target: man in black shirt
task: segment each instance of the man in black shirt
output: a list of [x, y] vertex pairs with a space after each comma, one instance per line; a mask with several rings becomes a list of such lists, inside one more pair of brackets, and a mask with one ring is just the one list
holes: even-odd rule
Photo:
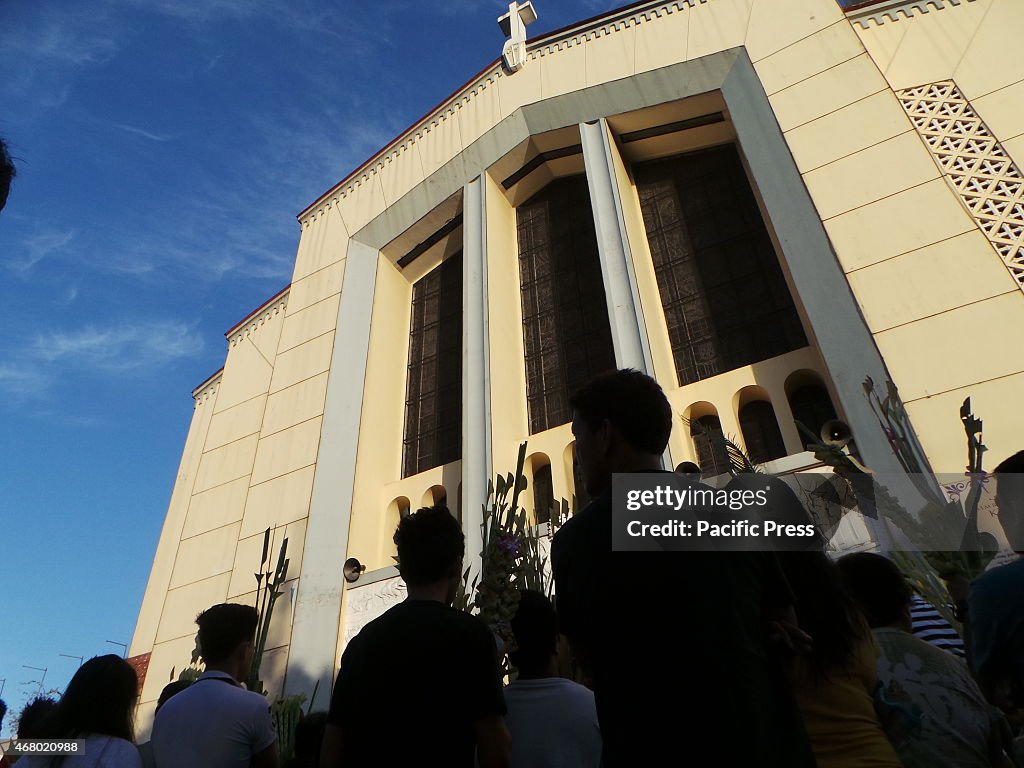
[[605, 767], [699, 763], [727, 767], [803, 768], [814, 764], [795, 702], [785, 682], [783, 658], [768, 637], [768, 628], [787, 629], [792, 596], [772, 553], [763, 552], [612, 552], [612, 473], [659, 472], [673, 423], [672, 408], [656, 381], [636, 371], [624, 370], [598, 376], [572, 397], [574, 434], [580, 471], [593, 502], [556, 533], [551, 553], [560, 626], [582, 666], [590, 672], [594, 685]]
[[409, 590], [407, 599], [370, 623], [349, 643], [343, 655], [330, 706], [321, 759], [321, 768], [348, 766], [394, 766], [431, 765], [472, 768], [475, 754], [480, 768], [506, 768], [510, 758], [510, 738], [502, 720], [505, 710], [494, 638], [480, 619], [451, 607], [460, 581], [465, 544], [459, 524], [444, 505], [421, 509], [401, 521], [393, 539], [398, 547], [399, 570]]

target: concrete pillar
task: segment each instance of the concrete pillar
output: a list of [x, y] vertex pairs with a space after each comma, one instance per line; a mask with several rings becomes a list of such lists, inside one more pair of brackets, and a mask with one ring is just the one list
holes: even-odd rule
[[304, 693], [308, 698], [318, 682], [317, 702], [322, 706], [331, 696], [344, 586], [343, 567], [347, 553], [361, 415], [379, 251], [353, 240], [348, 250], [318, 456], [314, 480], [292, 630], [285, 694]]
[[652, 360], [632, 262], [632, 257], [623, 210], [623, 202], [616, 175], [615, 162], [622, 163], [606, 122], [603, 118], [596, 121], [580, 124], [580, 129], [585, 166], [593, 212], [616, 361], [617, 366], [634, 368], [650, 375], [654, 373]]
[[487, 484], [493, 473], [492, 452], [489, 352], [486, 202], [486, 178], [482, 175], [468, 182], [464, 190], [463, 219], [463, 298], [462, 457], [463, 526], [466, 537], [466, 567], [472, 567], [471, 577], [479, 572], [482, 543], [482, 508], [487, 498]]

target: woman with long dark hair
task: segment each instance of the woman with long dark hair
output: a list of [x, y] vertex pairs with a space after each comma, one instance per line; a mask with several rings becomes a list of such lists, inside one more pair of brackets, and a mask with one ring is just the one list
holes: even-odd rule
[[797, 660], [795, 689], [808, 736], [819, 768], [900, 768], [901, 762], [883, 730], [874, 707], [874, 696], [877, 683], [876, 662], [879, 652], [868, 626], [844, 583], [837, 567], [823, 552], [781, 552], [779, 558], [794, 595], [799, 626], [813, 638], [810, 651]]
[[40, 725], [37, 738], [53, 741], [84, 740], [79, 754], [63, 757], [29, 757], [18, 763], [26, 768], [131, 768], [141, 768], [141, 759], [133, 741], [133, 719], [138, 690], [136, 671], [125, 661], [116, 655], [106, 655], [93, 658], [84, 663], [69, 683], [58, 704]]

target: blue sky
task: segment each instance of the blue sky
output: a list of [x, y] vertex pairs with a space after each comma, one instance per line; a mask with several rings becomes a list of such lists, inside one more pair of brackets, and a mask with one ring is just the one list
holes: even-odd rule
[[[0, 680], [12, 711], [20, 708], [42, 674], [21, 665], [48, 668], [44, 687], [62, 689], [79, 663], [58, 654], [85, 656], [121, 651], [106, 640], [129, 643], [192, 412], [191, 390], [224, 363], [224, 332], [288, 282], [298, 237], [295, 214], [500, 53], [502, 38], [495, 20], [508, 6], [491, 0], [336, 2], [242, 0], [1, 0], [0, 10], [0, 132], [8, 141], [19, 171], [7, 207], [0, 215], [0, 291], [7, 318], [0, 342], [0, 412], [5, 435], [0, 445], [0, 561], [6, 619], [0, 638]], [[615, 1], [540, 0], [531, 36], [613, 8]]]

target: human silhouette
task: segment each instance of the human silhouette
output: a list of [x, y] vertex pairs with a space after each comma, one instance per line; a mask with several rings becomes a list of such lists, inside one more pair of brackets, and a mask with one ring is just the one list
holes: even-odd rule
[[[477, 617], [451, 607], [461, 579], [465, 542], [459, 523], [445, 506], [435, 505], [402, 518], [395, 533], [400, 573], [408, 588], [408, 598], [369, 623], [346, 645], [334, 687], [321, 755], [321, 767], [438, 765], [453, 768], [472, 768], [475, 756], [481, 768], [507, 767], [509, 758], [509, 736], [503, 721], [505, 710], [494, 638], [487, 626]], [[396, 718], [381, 717], [397, 707]]]
[[[85, 662], [73, 676], [59, 702], [39, 725], [39, 730], [35, 737], [49, 741], [84, 739], [83, 754], [62, 758], [61, 768], [141, 768], [141, 759], [133, 742], [133, 719], [138, 690], [138, 680], [134, 669], [120, 657], [112, 654], [92, 658]], [[18, 768], [47, 768], [53, 764], [52, 757], [30, 756], [18, 760]]]
[[197, 617], [199, 648], [206, 668], [194, 683], [165, 702], [155, 717], [152, 738], [153, 754], [157, 768], [226, 768], [238, 766], [257, 768], [277, 768], [276, 730], [271, 717], [269, 703], [264, 695], [246, 690], [241, 685], [251, 669], [258, 616], [256, 609], [248, 605], [225, 603], [208, 608]]
[[559, 677], [557, 671], [558, 632], [554, 606], [544, 594], [530, 590], [520, 590], [517, 611], [511, 622], [516, 645], [509, 658], [518, 676], [504, 691], [508, 710], [505, 720], [512, 737], [512, 768], [598, 768], [601, 754], [601, 741], [593, 692], [578, 683]]
[[791, 691], [787, 690], [768, 627], [774, 627], [784, 639], [801, 636], [789, 621], [792, 600], [772, 552], [613, 552], [611, 479], [614, 473], [659, 473], [674, 421], [672, 408], [656, 381], [629, 369], [598, 375], [572, 397], [572, 427], [581, 474], [594, 502], [564, 524], [555, 536], [551, 551], [559, 625], [571, 644], [575, 657], [593, 679], [605, 767], [693, 763], [727, 767], [754, 766], [795, 768], [814, 765]]

